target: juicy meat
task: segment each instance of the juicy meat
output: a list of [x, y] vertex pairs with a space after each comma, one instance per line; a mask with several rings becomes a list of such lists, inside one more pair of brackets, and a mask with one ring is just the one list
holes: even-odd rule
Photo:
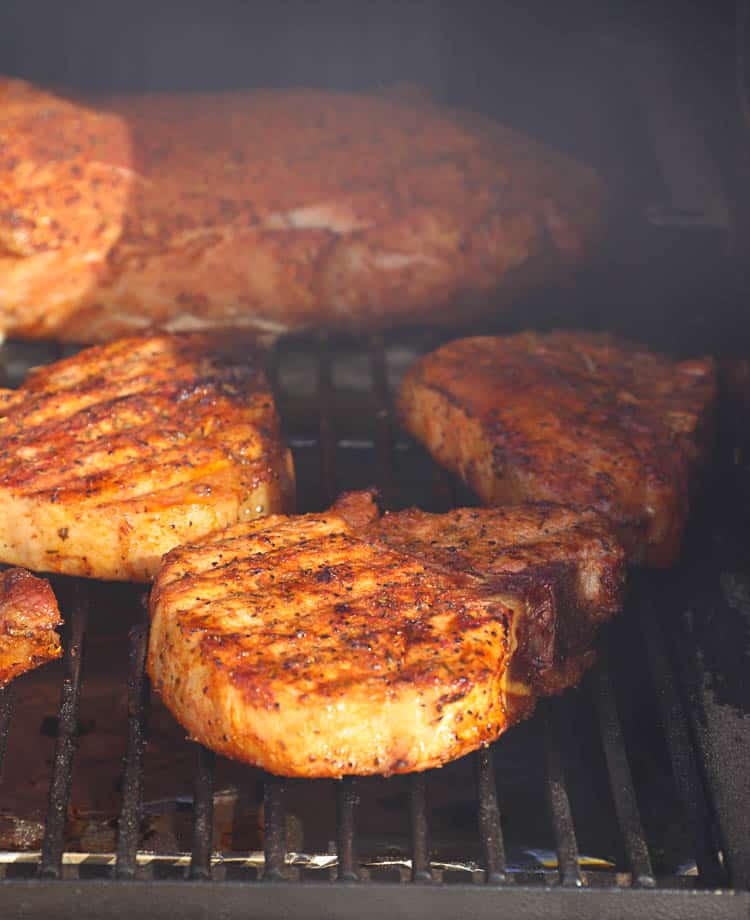
[[371, 524], [366, 533], [391, 547], [448, 572], [461, 572], [492, 585], [494, 590], [517, 594], [535, 603], [534, 617], [515, 624], [526, 631], [517, 637], [516, 664], [534, 671], [536, 689], [554, 693], [570, 683], [565, 666], [589, 650], [598, 625], [620, 609], [624, 579], [624, 553], [607, 522], [594, 512], [580, 512], [564, 506], [547, 503], [526, 503], [502, 508], [459, 508], [438, 516], [415, 509], [386, 514]]
[[62, 623], [56, 600], [49, 583], [20, 568], [13, 568], [0, 573], [0, 684], [2, 688], [16, 677], [49, 661], [60, 657], [62, 653], [56, 627]]
[[164, 553], [181, 542], [247, 518], [288, 508], [293, 480], [290, 456], [282, 443], [273, 398], [261, 368], [261, 356], [247, 343], [231, 343], [196, 334], [123, 339], [110, 345], [93, 348], [32, 372], [18, 391], [0, 390], [0, 561], [27, 566], [31, 569], [106, 579], [143, 581], [151, 579]]
[[460, 476], [487, 505], [514, 504], [528, 499], [557, 501], [580, 508], [595, 508], [611, 520], [632, 561], [658, 566], [670, 565], [678, 554], [688, 511], [690, 483], [709, 453], [716, 388], [714, 365], [710, 359], [675, 362], [609, 336], [577, 332], [556, 332], [544, 335], [529, 332], [507, 337], [481, 337], [456, 340], [417, 361], [405, 376], [400, 393], [400, 413], [406, 428], [425, 444], [437, 461]]
[[592, 514], [585, 520], [559, 508], [475, 509], [434, 516], [411, 511], [379, 518], [371, 493], [351, 493], [325, 513], [293, 517], [277, 516], [240, 524], [168, 553], [152, 588], [148, 672], [167, 706], [195, 739], [221, 753], [283, 775], [315, 777], [408, 772], [437, 766], [490, 742], [533, 709], [538, 693], [556, 692], [576, 682], [593, 658], [588, 646], [595, 624], [611, 615], [619, 605], [624, 576], [623, 555], [607, 524]]
[[95, 342], [158, 327], [170, 331], [198, 331], [213, 327], [246, 327], [276, 333], [312, 326], [375, 327], [425, 321], [461, 321], [470, 313], [510, 301], [529, 285], [559, 282], [589, 252], [602, 220], [605, 193], [592, 170], [488, 120], [423, 102], [305, 90], [271, 90], [210, 95], [159, 95], [77, 100], [1, 77], [2, 139], [0, 146], [0, 334]]

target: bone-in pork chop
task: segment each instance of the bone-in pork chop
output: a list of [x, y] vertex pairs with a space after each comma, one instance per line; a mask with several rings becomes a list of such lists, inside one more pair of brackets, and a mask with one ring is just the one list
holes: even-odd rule
[[[532, 710], [537, 696], [575, 683], [593, 659], [589, 647], [594, 625], [617, 610], [623, 582], [623, 553], [606, 522], [591, 514], [586, 521], [550, 506], [515, 510], [481, 509], [444, 515], [396, 514], [380, 519], [370, 493], [351, 493], [325, 513], [294, 517], [278, 516], [240, 524], [168, 553], [152, 590], [148, 671], [164, 702], [195, 739], [223, 754], [288, 776], [339, 777], [344, 774], [391, 774], [435, 767], [490, 742]], [[578, 632], [571, 625], [578, 616], [582, 625]]]
[[527, 333], [506, 337], [478, 337], [453, 341], [417, 361], [405, 376], [400, 393], [400, 413], [406, 428], [425, 444], [437, 461], [460, 476], [488, 506], [542, 499], [600, 511], [611, 519], [632, 561], [665, 567], [677, 557], [688, 511], [691, 480], [708, 455], [716, 388], [714, 364], [710, 359], [677, 362], [606, 335], [575, 332]]

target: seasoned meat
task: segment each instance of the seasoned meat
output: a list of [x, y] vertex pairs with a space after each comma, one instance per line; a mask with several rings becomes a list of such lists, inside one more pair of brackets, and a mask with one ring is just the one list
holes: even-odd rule
[[[607, 524], [592, 514], [584, 521], [550, 505], [514, 511], [483, 509], [431, 516], [412, 511], [380, 518], [370, 493], [351, 493], [326, 513], [244, 522], [168, 553], [152, 588], [148, 673], [167, 706], [195, 739], [221, 753], [288, 776], [339, 777], [344, 774], [389, 774], [435, 767], [490, 742], [533, 709], [536, 697], [574, 684], [593, 658], [588, 645], [595, 625], [617, 609], [623, 584], [623, 554]], [[583, 624], [578, 632], [571, 626], [577, 615]]]
[[19, 390], [0, 392], [0, 561], [27, 566], [32, 569], [107, 579], [141, 581], [151, 579], [164, 553], [181, 542], [235, 522], [288, 508], [292, 481], [291, 459], [281, 440], [273, 398], [262, 371], [260, 355], [247, 343], [230, 343], [195, 335], [129, 338], [89, 350], [32, 372]]
[[56, 627], [62, 623], [55, 597], [48, 582], [23, 569], [14, 568], [0, 572], [0, 636], [0, 687], [3, 687], [16, 677], [49, 661], [60, 657], [62, 653]]
[[527, 500], [548, 500], [600, 511], [611, 520], [632, 561], [657, 566], [669, 566], [678, 554], [688, 510], [691, 479], [708, 458], [716, 389], [714, 363], [709, 359], [676, 362], [610, 336], [576, 332], [556, 332], [544, 335], [529, 332], [507, 337], [481, 337], [456, 340], [417, 361], [406, 375], [400, 394], [400, 413], [406, 428], [425, 444], [436, 460], [468, 482], [486, 505], [514, 504]]
[[526, 503], [498, 508], [459, 508], [437, 516], [415, 509], [386, 514], [368, 527], [366, 534], [445, 571], [462, 572], [485, 581], [496, 590], [539, 599], [532, 623], [527, 617], [519, 625], [529, 630], [517, 643], [516, 657], [526, 654], [525, 666], [535, 669], [537, 689], [555, 693], [570, 682], [565, 670], [567, 660], [575, 661], [591, 647], [597, 625], [620, 609], [624, 579], [624, 553], [606, 520], [594, 512], [583, 512], [551, 503]]
[[485, 118], [404, 99], [304, 90], [268, 90], [210, 95], [170, 94], [78, 100], [44, 91], [25, 82], [0, 78], [3, 141], [0, 145], [0, 333], [82, 342], [99, 341], [156, 327], [171, 331], [198, 331], [213, 327], [245, 327], [275, 333], [315, 326], [373, 328], [426, 321], [463, 321], [471, 312], [502, 307], [529, 286], [556, 283], [584, 258], [597, 238], [606, 202], [602, 184], [591, 169]]

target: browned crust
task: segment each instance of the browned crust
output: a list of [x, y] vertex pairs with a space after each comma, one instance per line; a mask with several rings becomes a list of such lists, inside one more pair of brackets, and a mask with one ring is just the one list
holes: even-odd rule
[[0, 573], [0, 669], [0, 687], [6, 686], [10, 681], [24, 673], [61, 656], [62, 652], [56, 628], [62, 623], [56, 599], [48, 582], [20, 568], [13, 568]]
[[525, 598], [530, 615], [516, 625], [516, 650], [511, 666], [520, 680], [532, 684], [543, 692], [557, 692], [556, 687], [563, 688], [570, 661], [588, 653], [599, 625], [621, 608], [625, 578], [625, 555], [608, 522], [595, 512], [580, 512], [565, 506], [541, 502], [496, 508], [458, 508], [438, 516], [412, 508], [372, 521], [364, 532], [409, 555], [418, 557], [443, 570], [479, 577], [495, 591]]
[[[578, 539], [571, 566], [600, 581], [571, 581], [549, 567], [534, 578], [534, 548], [528, 532], [534, 523], [557, 512], [549, 507], [530, 510], [523, 522], [528, 533], [516, 544], [527, 554], [489, 567], [480, 534], [453, 568], [411, 533], [395, 533], [391, 525], [399, 514], [378, 520], [371, 493], [352, 493], [325, 514], [289, 518], [278, 516], [215, 533], [197, 544], [176, 548], [166, 557], [152, 589], [148, 673], [166, 705], [195, 739], [223, 754], [283, 775], [313, 777], [411, 772], [438, 766], [488, 743], [533, 709], [537, 695], [559, 692], [576, 681], [594, 658], [582, 637], [590, 641], [596, 624], [614, 613], [622, 593], [622, 553], [604, 523], [591, 520], [593, 539]], [[422, 535], [430, 525], [437, 539], [455, 524], [456, 514], [430, 516], [405, 512], [406, 531], [416, 523]], [[576, 610], [585, 623], [579, 634], [565, 634], [557, 624]], [[472, 508], [472, 513], [493, 525], [507, 512]], [[511, 591], [501, 583], [504, 571], [516, 578]], [[596, 545], [602, 534], [609, 536], [610, 548]], [[522, 585], [518, 573], [525, 567], [529, 580]]]
[[715, 368], [711, 359], [675, 362], [613, 337], [586, 333], [555, 332], [544, 335], [529, 332], [502, 338], [471, 338], [454, 341], [416, 362], [404, 378], [399, 399], [400, 414], [406, 428], [427, 446], [437, 461], [462, 477], [488, 506], [544, 499], [597, 510], [610, 518], [632, 561], [657, 566], [669, 566], [678, 555], [689, 506], [690, 486], [711, 450], [716, 392]]
[[148, 581], [158, 567], [161, 555], [179, 543], [235, 521], [289, 508], [293, 493], [291, 458], [283, 443], [272, 394], [264, 375], [262, 354], [252, 343], [195, 335], [132, 337], [85, 351], [32, 372], [18, 391], [0, 391], [0, 560], [38, 570], [109, 579]]
[[605, 206], [603, 185], [590, 169], [485, 118], [404, 99], [295, 90], [71, 100], [14, 80], [0, 80], [5, 136], [0, 161], [0, 330], [18, 336], [93, 341], [129, 334], [143, 327], [177, 330], [246, 326], [273, 332], [317, 326], [366, 328], [424, 322], [453, 322], [513, 300], [522, 288], [557, 281], [583, 260], [598, 235]]

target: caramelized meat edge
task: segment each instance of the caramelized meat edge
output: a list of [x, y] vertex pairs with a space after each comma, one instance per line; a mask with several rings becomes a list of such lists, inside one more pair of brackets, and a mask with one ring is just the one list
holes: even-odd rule
[[57, 628], [62, 622], [56, 599], [48, 581], [34, 576], [24, 569], [14, 568], [0, 572], [0, 631], [2, 638], [0, 645], [0, 687], [4, 687], [16, 677], [45, 663], [60, 657], [62, 653]]
[[678, 554], [689, 507], [690, 489], [711, 450], [716, 387], [714, 363], [709, 359], [676, 362], [610, 336], [579, 332], [527, 333], [506, 337], [480, 337], [453, 341], [416, 362], [403, 381], [398, 405], [405, 427], [423, 442], [438, 462], [459, 475], [488, 506], [546, 500], [599, 511], [612, 522], [632, 561], [657, 566], [669, 566]]

